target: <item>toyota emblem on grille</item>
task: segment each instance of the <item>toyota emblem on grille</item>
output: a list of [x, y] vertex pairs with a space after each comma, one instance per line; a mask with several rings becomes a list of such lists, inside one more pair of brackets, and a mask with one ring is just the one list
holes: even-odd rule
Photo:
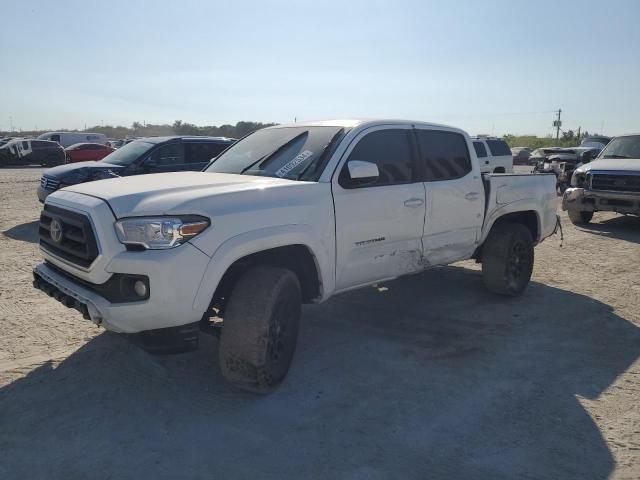
[[63, 236], [63, 230], [61, 222], [57, 219], [53, 218], [50, 224], [50, 235], [52, 240], [56, 243], [61, 243]]

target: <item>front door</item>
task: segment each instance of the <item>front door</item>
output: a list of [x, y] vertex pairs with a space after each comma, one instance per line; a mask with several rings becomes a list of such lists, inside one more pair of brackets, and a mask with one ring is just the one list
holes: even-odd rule
[[[411, 126], [394, 125], [367, 129], [355, 139], [347, 150], [339, 167], [339, 175], [333, 175], [333, 190], [336, 221], [336, 290], [343, 290], [416, 271], [422, 268], [422, 237], [425, 211], [425, 195], [424, 186], [418, 178], [411, 140]], [[356, 186], [350, 185], [347, 164], [351, 159], [376, 163], [380, 177], [374, 183]]]

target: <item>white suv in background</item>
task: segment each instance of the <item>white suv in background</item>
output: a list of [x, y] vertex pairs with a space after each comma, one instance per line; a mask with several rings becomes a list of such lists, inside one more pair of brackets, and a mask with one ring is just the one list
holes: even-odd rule
[[471, 137], [477, 157], [480, 163], [481, 173], [513, 173], [513, 158], [511, 150], [504, 140], [496, 137], [481, 136]]

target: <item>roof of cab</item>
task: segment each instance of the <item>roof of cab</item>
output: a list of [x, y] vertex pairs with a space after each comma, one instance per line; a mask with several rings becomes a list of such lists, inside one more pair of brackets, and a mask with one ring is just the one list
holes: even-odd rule
[[225, 137], [197, 136], [159, 136], [157, 137], [143, 137], [135, 139], [134, 141], [142, 141], [155, 144], [178, 140], [185, 141], [192, 141], [205, 140], [215, 142], [226, 142], [230, 143], [236, 140]]
[[441, 124], [410, 120], [396, 119], [379, 119], [357, 118], [351, 119], [338, 119], [318, 121], [306, 121], [287, 124], [276, 125], [268, 128], [305, 127], [306, 126], [330, 126], [346, 128], [352, 128], [361, 127], [365, 128], [384, 125], [412, 125], [428, 127], [436, 127], [459, 131], [465, 133], [462, 129], [455, 127]]

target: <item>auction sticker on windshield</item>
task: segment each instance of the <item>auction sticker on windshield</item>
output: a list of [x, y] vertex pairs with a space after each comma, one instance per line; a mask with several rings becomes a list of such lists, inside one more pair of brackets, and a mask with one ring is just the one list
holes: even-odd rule
[[296, 167], [309, 158], [314, 154], [310, 150], [305, 150], [288, 162], [278, 170], [274, 173], [279, 177], [283, 177], [286, 175]]

